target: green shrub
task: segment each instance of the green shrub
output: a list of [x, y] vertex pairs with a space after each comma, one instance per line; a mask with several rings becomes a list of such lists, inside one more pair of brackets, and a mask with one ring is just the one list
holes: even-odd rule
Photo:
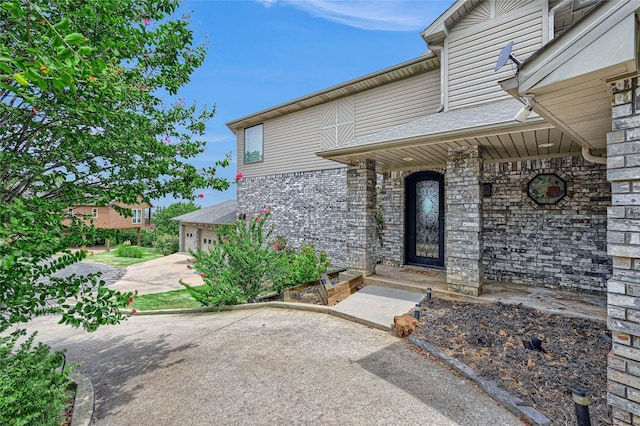
[[179, 237], [176, 235], [162, 234], [157, 236], [156, 240], [154, 241], [153, 245], [162, 255], [167, 255], [179, 252]]
[[126, 242], [117, 247], [115, 253], [117, 257], [139, 258], [143, 258], [144, 252], [141, 247], [135, 246], [130, 245], [130, 243]]
[[196, 300], [206, 306], [216, 306], [250, 302], [254, 302], [263, 294], [271, 291], [282, 292], [284, 288], [316, 280], [320, 274], [325, 272], [330, 263], [324, 251], [317, 256], [314, 246], [302, 246], [299, 253], [288, 247], [283, 237], [270, 238], [274, 228], [265, 224], [271, 209], [261, 209], [259, 215], [243, 220], [239, 219], [232, 225], [218, 227], [216, 242], [207, 250], [200, 249], [191, 252], [194, 257], [192, 265], [188, 265], [202, 274], [205, 285], [195, 289], [182, 282]]
[[276, 265], [274, 265], [272, 278], [273, 290], [280, 294], [287, 288], [311, 282], [318, 280], [320, 275], [327, 272], [330, 262], [325, 251], [317, 253], [313, 244], [309, 245], [301, 245], [298, 252], [288, 247], [285, 238], [281, 237], [276, 246], [280, 248], [280, 256]]
[[17, 340], [26, 334], [23, 330], [7, 336], [0, 337], [0, 423], [13, 426], [26, 425], [59, 425], [63, 423], [63, 415], [69, 399], [66, 391], [71, 382], [68, 377], [75, 366], [65, 366], [65, 357], [63, 352], [51, 353], [49, 346], [39, 342], [34, 348], [33, 343], [35, 333], [30, 336], [16, 349]]
[[141, 233], [140, 246], [143, 247], [153, 247], [156, 237], [156, 232], [153, 230], [142, 230]]

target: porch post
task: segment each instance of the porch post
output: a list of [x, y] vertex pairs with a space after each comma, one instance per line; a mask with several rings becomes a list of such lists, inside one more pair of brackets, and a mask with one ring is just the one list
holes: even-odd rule
[[608, 210], [607, 235], [608, 253], [613, 259], [613, 276], [608, 282], [608, 327], [612, 332], [613, 346], [608, 358], [608, 402], [612, 407], [615, 424], [628, 425], [640, 423], [640, 91], [638, 87], [638, 77], [612, 82], [612, 122], [614, 131], [607, 135], [607, 178], [611, 184], [612, 194], [611, 206]]
[[346, 240], [348, 274], [360, 274], [369, 275], [374, 273], [377, 257], [376, 222], [376, 211], [375, 207], [376, 195], [376, 180], [375, 161], [369, 160], [358, 160], [350, 163], [347, 172], [347, 193], [348, 215], [347, 220], [350, 226]]
[[481, 212], [482, 208], [481, 175], [482, 163], [479, 146], [466, 147], [449, 149], [446, 173], [446, 198], [445, 221], [446, 243], [445, 247], [447, 282], [450, 291], [478, 297], [481, 291], [483, 273], [482, 268]]

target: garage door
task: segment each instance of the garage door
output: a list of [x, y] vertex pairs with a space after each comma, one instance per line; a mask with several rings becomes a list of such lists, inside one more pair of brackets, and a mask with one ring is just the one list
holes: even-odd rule
[[201, 229], [200, 232], [200, 244], [201, 248], [206, 249], [213, 244], [213, 242], [215, 238], [215, 234], [213, 230], [207, 230]]
[[197, 241], [195, 234], [195, 229], [193, 225], [183, 226], [183, 231], [182, 235], [183, 237], [183, 245], [185, 252], [190, 252], [190, 250], [195, 250]]

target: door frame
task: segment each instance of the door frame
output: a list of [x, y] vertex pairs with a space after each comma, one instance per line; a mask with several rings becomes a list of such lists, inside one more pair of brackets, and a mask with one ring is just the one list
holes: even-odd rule
[[[434, 267], [439, 268], [444, 268], [445, 264], [445, 211], [444, 174], [432, 171], [421, 171], [411, 174], [405, 178], [405, 234], [404, 238], [405, 246], [405, 264]], [[416, 220], [415, 222], [416, 204], [416, 189], [417, 183], [426, 180], [438, 181], [439, 187], [439, 233], [438, 237], [439, 241], [439, 249], [438, 258], [428, 258], [417, 256], [415, 252]]]

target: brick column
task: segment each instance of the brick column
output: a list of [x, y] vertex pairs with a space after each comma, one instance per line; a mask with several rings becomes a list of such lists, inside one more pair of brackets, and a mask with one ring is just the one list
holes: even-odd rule
[[376, 251], [378, 243], [376, 236], [376, 180], [375, 161], [369, 160], [353, 161], [348, 165], [347, 176], [347, 211], [349, 227], [346, 243], [348, 268], [347, 274], [357, 274], [361, 273], [367, 275], [374, 273], [377, 257]]
[[405, 178], [411, 172], [405, 171], [385, 172], [384, 179], [384, 191], [383, 208], [384, 224], [382, 254], [383, 263], [390, 266], [399, 267], [404, 264], [405, 258]]
[[483, 272], [482, 267], [481, 213], [482, 209], [481, 175], [482, 163], [479, 145], [470, 147], [449, 149], [446, 173], [446, 206], [445, 215], [446, 243], [445, 247], [446, 259], [447, 283], [450, 291], [474, 296], [478, 296], [481, 292]]
[[612, 331], [613, 345], [608, 361], [608, 401], [613, 409], [614, 424], [627, 425], [640, 425], [640, 205], [640, 92], [638, 88], [638, 77], [621, 80], [611, 84], [613, 96], [612, 121], [614, 131], [607, 135], [607, 178], [611, 184], [612, 194], [611, 206], [608, 210], [607, 235], [608, 253], [613, 259], [613, 276], [608, 282], [608, 327]]

